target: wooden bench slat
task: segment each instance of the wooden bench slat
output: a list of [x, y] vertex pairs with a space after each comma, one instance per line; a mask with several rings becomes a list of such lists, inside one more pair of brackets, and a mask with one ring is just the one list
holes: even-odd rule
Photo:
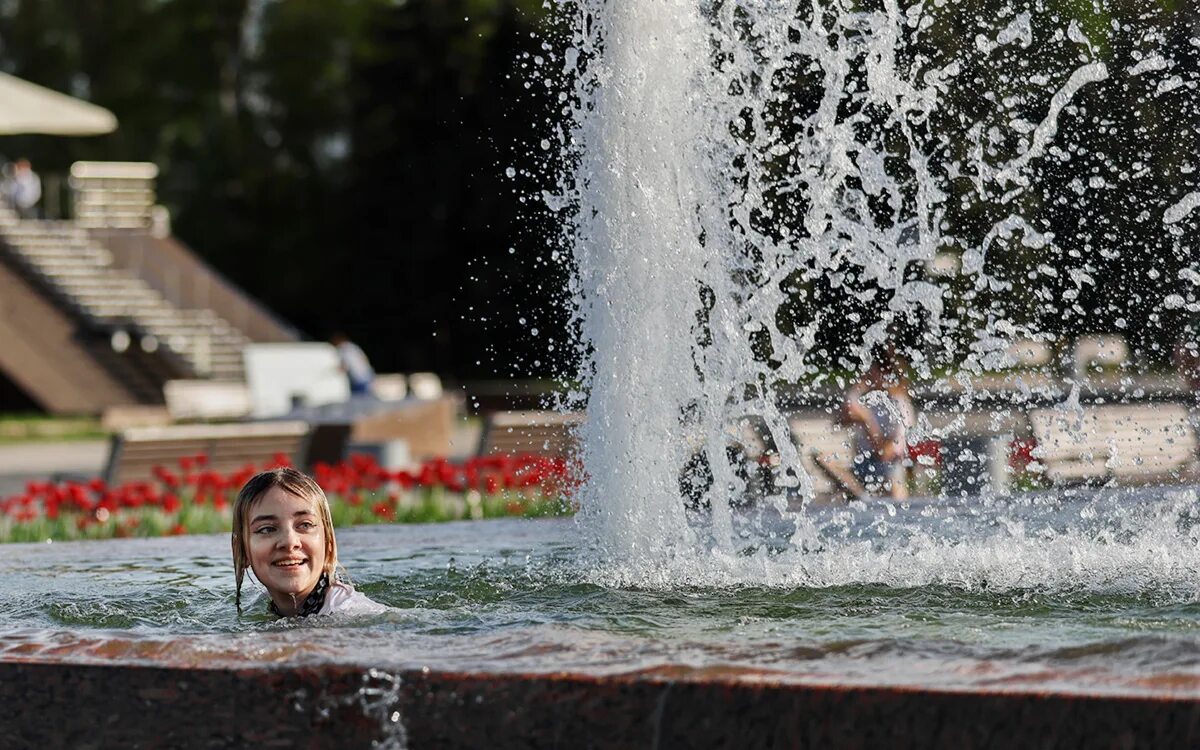
[[479, 450], [482, 455], [495, 455], [519, 453], [528, 453], [563, 458], [572, 457], [578, 451], [578, 438], [575, 431], [583, 423], [583, 415], [579, 413], [562, 413], [547, 411], [503, 411], [492, 414], [486, 421]]
[[1038, 459], [1046, 468], [1047, 476], [1056, 481], [1116, 480], [1134, 482], [1143, 482], [1170, 476], [1175, 478], [1195, 469], [1197, 440], [1186, 408], [1178, 404], [1149, 406], [1133, 405], [1085, 406], [1082, 411], [1036, 410], [1029, 415], [1030, 424], [1038, 445]]
[[813, 449], [825, 455], [834, 465], [849, 471], [854, 457], [853, 436], [849, 429], [836, 423], [830, 418], [795, 416], [788, 420], [789, 430], [792, 439], [798, 450], [802, 467], [813, 483], [813, 491], [820, 495], [832, 493], [837, 489], [834, 485], [817, 466], [812, 454]]
[[248, 464], [261, 466], [282, 453], [295, 463], [302, 463], [310, 429], [307, 423], [296, 421], [245, 423], [214, 425], [175, 425], [164, 427], [127, 429], [113, 437], [108, 464], [104, 474], [106, 481], [115, 484], [127, 481], [151, 479], [154, 466], [164, 466], [174, 471], [178, 469], [180, 459], [202, 454], [207, 457], [207, 468], [221, 472], [235, 471]]

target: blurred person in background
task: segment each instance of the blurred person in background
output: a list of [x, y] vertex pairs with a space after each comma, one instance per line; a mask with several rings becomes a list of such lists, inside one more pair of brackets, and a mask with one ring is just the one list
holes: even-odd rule
[[907, 432], [916, 422], [905, 371], [907, 366], [893, 344], [889, 343], [872, 349], [870, 367], [847, 392], [843, 405], [842, 420], [854, 429], [854, 454], [851, 470], [869, 496], [904, 499], [908, 496], [906, 467], [908, 455]]
[[5, 168], [2, 192], [7, 203], [22, 219], [31, 219], [37, 217], [37, 207], [42, 195], [41, 181], [28, 159], [21, 158]]
[[330, 337], [330, 342], [337, 350], [341, 369], [347, 376], [352, 398], [370, 395], [375, 373], [366, 355], [360, 347], [354, 343], [342, 332], [336, 332]]

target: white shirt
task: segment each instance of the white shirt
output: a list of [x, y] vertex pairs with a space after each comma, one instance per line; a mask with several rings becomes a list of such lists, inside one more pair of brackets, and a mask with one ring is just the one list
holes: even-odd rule
[[323, 606], [316, 614], [321, 615], [326, 615], [338, 613], [357, 614], [379, 614], [387, 611], [387, 607], [371, 600], [363, 594], [355, 590], [352, 585], [341, 581], [331, 584], [326, 594]]
[[[857, 401], [870, 412], [884, 440], [906, 446], [908, 429], [916, 423], [912, 402], [905, 395], [889, 393], [885, 390], [871, 390], [856, 396]], [[874, 455], [875, 451], [870, 441], [865, 426], [856, 424], [855, 437], [855, 451], [861, 455]]]
[[39, 176], [30, 170], [16, 174], [12, 178], [9, 188], [11, 200], [15, 206], [24, 209], [32, 208], [41, 198], [41, 184]]
[[361, 348], [349, 341], [344, 341], [336, 347], [340, 361], [350, 378], [355, 382], [366, 383], [371, 381], [375, 375], [367, 357]]

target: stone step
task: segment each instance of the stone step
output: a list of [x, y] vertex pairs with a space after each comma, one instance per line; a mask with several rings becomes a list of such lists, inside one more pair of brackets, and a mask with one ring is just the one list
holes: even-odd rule
[[135, 303], [141, 305], [157, 307], [168, 307], [167, 303], [162, 297], [152, 290], [143, 288], [110, 287], [61, 285], [60, 290], [67, 295], [76, 299], [103, 302], [108, 301], [115, 303]]
[[251, 341], [212, 310], [175, 307], [159, 292], [134, 273], [113, 267], [113, 254], [91, 239], [81, 223], [24, 221], [6, 215], [0, 205], [0, 233], [31, 272], [41, 277], [86, 315], [100, 321], [115, 323], [126, 321], [147, 335], [155, 337], [161, 347], [173, 352], [203, 377], [244, 381], [243, 349]]
[[110, 278], [116, 276], [126, 277], [108, 268], [99, 268], [89, 265], [57, 263], [52, 264], [42, 263], [31, 263], [30, 265], [36, 267], [39, 272], [49, 277], [57, 278], [80, 279]]
[[[198, 343], [203, 339], [184, 332], [156, 328], [148, 326], [139, 326], [144, 330], [157, 336], [161, 339], [172, 342], [172, 348], [183, 350], [190, 350], [204, 348]], [[233, 340], [215, 340], [209, 339], [207, 347], [210, 351], [219, 352], [240, 353], [247, 343]]]
[[38, 263], [61, 263], [92, 266], [98, 268], [112, 267], [112, 257], [110, 253], [101, 249], [95, 248], [75, 249], [71, 248], [47, 248], [33, 249], [17, 245], [17, 252], [28, 261]]
[[140, 315], [151, 309], [147, 306], [138, 304], [126, 305], [86, 303], [80, 302], [80, 306], [90, 315], [103, 320], [122, 319], [126, 318], [134, 320]]
[[141, 280], [118, 273], [95, 273], [88, 275], [72, 273], [63, 275], [59, 277], [64, 284], [71, 284], [84, 288], [109, 287], [119, 286], [127, 288], [137, 288], [150, 290], [154, 289]]
[[40, 240], [44, 239], [48, 240], [78, 242], [89, 242], [90, 238], [86, 232], [78, 229], [48, 229], [25, 226], [21, 224], [5, 227], [5, 235], [11, 241]]
[[[153, 289], [143, 281], [118, 272], [102, 272], [89, 274], [71, 273], [60, 276], [64, 283], [74, 284], [81, 287], [113, 286], [118, 285], [132, 288], [134, 287], [148, 289]], [[46, 274], [52, 276], [55, 274]]]
[[[181, 348], [190, 348], [195, 345], [196, 341], [205, 338], [204, 334], [197, 335], [196, 331], [177, 327], [166, 327], [146, 324], [139, 320], [135, 321], [141, 328], [162, 338], [181, 342]], [[221, 338], [207, 336], [209, 349], [232, 350], [240, 351], [243, 346], [247, 343], [231, 337]]]
[[10, 238], [8, 243], [20, 251], [31, 255], [42, 256], [57, 254], [64, 255], [81, 255], [96, 254], [110, 256], [108, 250], [92, 243], [70, 243], [46, 241], [15, 241]]
[[90, 238], [84, 233], [33, 231], [23, 229], [19, 227], [5, 227], [5, 236], [11, 242], [46, 242], [69, 243], [85, 243], [90, 242]]

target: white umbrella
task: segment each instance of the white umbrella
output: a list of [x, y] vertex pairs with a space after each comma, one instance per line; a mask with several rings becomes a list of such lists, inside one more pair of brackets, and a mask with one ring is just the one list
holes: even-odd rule
[[31, 134], [31, 133], [70, 136], [98, 135], [111, 132], [117, 128], [117, 120], [111, 112], [104, 108], [43, 87], [4, 73], [0, 73], [0, 135]]

